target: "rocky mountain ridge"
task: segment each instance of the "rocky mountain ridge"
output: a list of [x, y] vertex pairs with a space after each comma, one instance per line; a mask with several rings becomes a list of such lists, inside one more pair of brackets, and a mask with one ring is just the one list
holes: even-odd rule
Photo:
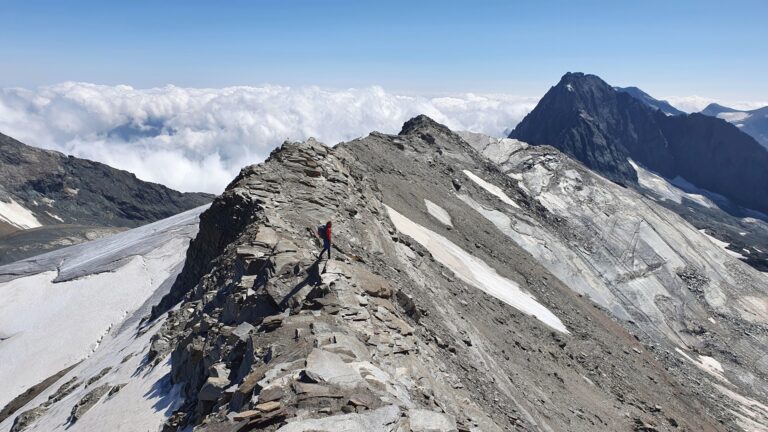
[[615, 90], [626, 93], [643, 102], [651, 108], [662, 111], [665, 115], [685, 115], [686, 113], [672, 106], [668, 101], [656, 99], [640, 89], [636, 87], [614, 87]]
[[[86, 429], [124, 408], [128, 395], [144, 394], [141, 404], [157, 406], [154, 411], [130, 406], [151, 421], [165, 420], [164, 430], [227, 431], [576, 431], [758, 431], [768, 426], [768, 366], [763, 357], [768, 344], [766, 276], [745, 265], [671, 211], [636, 191], [614, 184], [553, 148], [475, 134], [458, 134], [422, 115], [407, 122], [398, 136], [378, 133], [330, 148], [313, 140], [285, 143], [263, 163], [246, 167], [204, 213], [178, 276], [153, 294], [142, 310], [149, 314], [140, 324], [136, 313], [112, 332], [95, 354], [110, 360], [91, 363], [89, 357], [0, 424], [0, 430], [41, 430], [64, 419], [70, 432]], [[335, 223], [332, 259], [319, 259], [314, 227], [328, 219]]]
[[716, 117], [725, 120], [739, 128], [743, 132], [750, 135], [763, 146], [768, 148], [768, 107], [764, 107], [752, 110], [739, 110], [712, 103], [699, 113], [707, 116]]
[[168, 217], [207, 203], [213, 199], [213, 195], [200, 193], [181, 193], [160, 185], [139, 180], [133, 174], [99, 163], [29, 146], [0, 133], [0, 265], [55, 249], [93, 239]]
[[[494, 233], [498, 229], [472, 209], [504, 208], [523, 219], [557, 227], [564, 220], [459, 136], [423, 116], [407, 122], [399, 136], [376, 134], [329, 149], [315, 142], [285, 144], [263, 164], [245, 168], [202, 219], [200, 234], [190, 249], [185, 269], [155, 315], [181, 300], [154, 340], [150, 358], [160, 362], [170, 351], [174, 383], [185, 383], [186, 405], [167, 423], [171, 431], [192, 421], [199, 430], [600, 430], [720, 430], [730, 414], [710, 418], [687, 416], [698, 403], [721, 412], [684, 381], [689, 366], [671, 354], [649, 353], [636, 339], [662, 342], [669, 329], [651, 326], [629, 333], [618, 323], [638, 320], [622, 301], [595, 306], [596, 292], [580, 291], [541, 258]], [[318, 247], [306, 229], [330, 218], [338, 238], [335, 258], [327, 262], [316, 259]], [[483, 284], [488, 276], [521, 292], [513, 300]], [[230, 231], [220, 221], [238, 220]], [[211, 244], [224, 246], [206, 253]]]

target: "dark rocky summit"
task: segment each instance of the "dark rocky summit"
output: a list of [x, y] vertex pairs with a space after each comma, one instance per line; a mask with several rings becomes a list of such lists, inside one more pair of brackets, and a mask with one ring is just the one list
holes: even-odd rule
[[10, 137], [0, 134], [0, 201], [21, 206], [32, 214], [41, 226], [15, 226], [12, 221], [0, 219], [0, 264], [115, 232], [115, 228], [124, 229], [163, 219], [209, 202], [213, 199], [213, 195], [201, 193], [181, 193], [161, 185], [140, 180], [131, 173], [113, 168], [103, 164], [25, 145]]
[[618, 91], [596, 76], [579, 73], [566, 73], [558, 84], [550, 89], [532, 112], [528, 114], [509, 136], [536, 145], [546, 144], [554, 146], [610, 179], [621, 184], [637, 184], [637, 174], [629, 163], [630, 159], [667, 178], [682, 177], [699, 187], [723, 195], [737, 204], [763, 212], [768, 211], [768, 151], [748, 135], [726, 121], [699, 114], [670, 116], [624, 91]]

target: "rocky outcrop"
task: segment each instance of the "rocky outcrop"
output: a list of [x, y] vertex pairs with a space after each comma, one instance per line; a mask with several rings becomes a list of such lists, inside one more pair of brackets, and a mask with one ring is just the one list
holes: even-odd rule
[[[169, 217], [209, 202], [214, 198], [211, 194], [177, 192], [161, 185], [140, 180], [130, 173], [100, 163], [65, 155], [58, 152], [31, 147], [0, 133], [0, 202], [14, 207], [37, 221], [33, 226], [22, 225], [11, 217], [7, 221], [0, 210], [0, 247], [6, 244], [5, 236], [32, 228], [44, 232], [27, 235], [22, 243], [27, 250], [16, 249], [0, 254], [0, 264], [90, 239], [105, 234], [103, 227], [130, 228]], [[9, 239], [7, 244], [11, 246], [20, 242]], [[55, 226], [62, 226], [59, 233]]]
[[768, 213], [768, 174], [764, 168], [768, 162], [768, 151], [749, 136], [727, 122], [698, 114], [669, 116], [624, 91], [618, 91], [596, 76], [579, 73], [566, 73], [558, 84], [550, 89], [537, 106], [515, 129], [509, 136], [536, 145], [550, 144], [594, 170], [619, 184], [637, 184], [637, 174], [629, 163], [630, 159], [667, 178], [682, 177], [699, 187], [722, 195], [742, 206]]

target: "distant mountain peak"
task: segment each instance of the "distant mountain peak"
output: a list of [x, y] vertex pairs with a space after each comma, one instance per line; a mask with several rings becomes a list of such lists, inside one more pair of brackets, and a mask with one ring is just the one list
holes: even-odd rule
[[730, 112], [734, 112], [738, 110], [715, 103], [711, 103], [699, 113], [710, 116], [716, 116], [721, 113]]
[[182, 193], [158, 184], [142, 181], [133, 174], [101, 163], [66, 155], [59, 152], [32, 147], [0, 133], [0, 199], [7, 205], [0, 205], [0, 265], [70, 244], [78, 243], [122, 229], [134, 227], [159, 220], [208, 203], [213, 199], [212, 195], [200, 193]]
[[552, 145], [613, 181], [622, 184], [637, 184], [637, 173], [629, 162], [630, 158], [668, 178], [682, 176], [700, 187], [723, 195], [743, 206], [764, 212], [768, 210], [768, 175], [764, 168], [768, 163], [768, 152], [750, 136], [740, 131], [742, 122], [750, 116], [719, 116], [733, 124], [699, 114], [685, 115], [672, 115], [657, 106], [663, 101], [658, 101], [636, 88], [618, 89], [610, 86], [597, 76], [580, 73], [568, 73], [544, 95], [535, 109], [519, 123], [509, 136], [536, 145]]
[[724, 120], [734, 125], [741, 131], [753, 137], [759, 144], [768, 149], [768, 106], [751, 110], [740, 110], [728, 107], [716, 103], [712, 103], [699, 113], [707, 116], [714, 117]]

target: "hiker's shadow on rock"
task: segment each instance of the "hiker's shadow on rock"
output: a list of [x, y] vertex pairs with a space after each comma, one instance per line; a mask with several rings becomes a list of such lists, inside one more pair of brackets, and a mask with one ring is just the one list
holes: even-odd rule
[[306, 277], [299, 283], [283, 298], [278, 306], [281, 308], [285, 307], [289, 299], [306, 286], [318, 286], [322, 284], [322, 280], [321, 273], [324, 273], [326, 269], [327, 263], [323, 266], [322, 272], [320, 269], [320, 264], [322, 260], [319, 256], [306, 270]]

